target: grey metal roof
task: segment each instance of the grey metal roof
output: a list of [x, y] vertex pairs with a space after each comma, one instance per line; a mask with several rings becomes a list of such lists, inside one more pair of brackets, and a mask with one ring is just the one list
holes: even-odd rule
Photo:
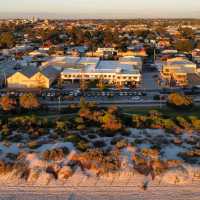
[[54, 78], [53, 79], [57, 77], [59, 75], [60, 71], [57, 69], [53, 67], [48, 67], [44, 69], [40, 72], [43, 74], [48, 78], [50, 79]]
[[34, 66], [27, 66], [29, 67], [25, 67], [23, 70], [19, 71], [26, 76], [30, 78], [31, 77], [37, 73], [38, 72], [38, 68]]

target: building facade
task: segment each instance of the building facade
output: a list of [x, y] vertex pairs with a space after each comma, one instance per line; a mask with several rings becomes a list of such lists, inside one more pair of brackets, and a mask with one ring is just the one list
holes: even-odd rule
[[7, 78], [7, 86], [8, 88], [17, 89], [37, 89], [41, 88], [42, 89], [46, 89], [50, 88], [51, 84], [56, 80], [59, 75], [59, 73], [57, 70], [51, 69], [45, 68], [47, 69], [41, 70], [41, 71], [37, 69], [32, 67], [33, 68], [29, 68], [19, 71], [17, 71], [11, 75]]
[[190, 61], [185, 58], [179, 57], [175, 57], [177, 58], [168, 59], [164, 65], [161, 71], [161, 78], [174, 86], [179, 86], [183, 87], [188, 85], [188, 74], [194, 74], [197, 72], [197, 68], [196, 64]]

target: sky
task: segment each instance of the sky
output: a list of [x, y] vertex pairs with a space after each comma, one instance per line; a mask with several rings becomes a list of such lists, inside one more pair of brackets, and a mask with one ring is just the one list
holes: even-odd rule
[[1, 5], [0, 8], [0, 18], [11, 17], [31, 17], [31, 16], [55, 18], [200, 18], [200, 0], [0, 0]]

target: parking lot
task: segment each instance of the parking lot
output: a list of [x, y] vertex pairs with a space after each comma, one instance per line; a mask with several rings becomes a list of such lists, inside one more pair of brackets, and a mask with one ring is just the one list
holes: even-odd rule
[[153, 90], [160, 89], [160, 88], [156, 81], [156, 77], [160, 76], [159, 75], [159, 73], [157, 72], [151, 72], [153, 73], [148, 72], [144, 72], [142, 78], [141, 88], [148, 90]]

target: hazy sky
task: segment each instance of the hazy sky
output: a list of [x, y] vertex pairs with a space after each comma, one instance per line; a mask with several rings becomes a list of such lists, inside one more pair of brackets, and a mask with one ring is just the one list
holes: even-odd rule
[[200, 0], [0, 0], [1, 4], [0, 9], [0, 17], [11, 16], [23, 17], [24, 16], [30, 16], [34, 14], [38, 16], [60, 17], [93, 18], [120, 18], [151, 17], [200, 17]]

